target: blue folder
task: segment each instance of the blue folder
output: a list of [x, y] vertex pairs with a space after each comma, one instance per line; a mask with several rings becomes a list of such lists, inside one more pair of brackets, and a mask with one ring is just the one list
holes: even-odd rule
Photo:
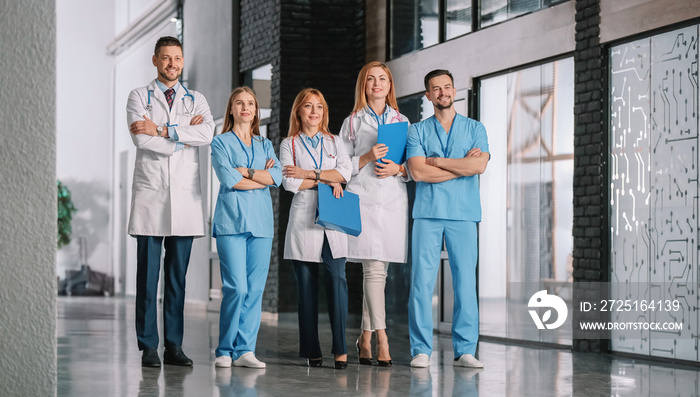
[[359, 202], [359, 195], [345, 191], [343, 196], [337, 199], [333, 195], [333, 188], [325, 184], [318, 183], [318, 192], [317, 215], [315, 223], [326, 228], [342, 232], [353, 236], [357, 236], [362, 232]]
[[378, 143], [382, 143], [388, 146], [389, 150], [386, 156], [384, 157], [393, 161], [397, 164], [402, 164], [405, 160], [405, 154], [408, 126], [408, 122], [401, 122], [399, 123], [386, 124], [378, 126]]

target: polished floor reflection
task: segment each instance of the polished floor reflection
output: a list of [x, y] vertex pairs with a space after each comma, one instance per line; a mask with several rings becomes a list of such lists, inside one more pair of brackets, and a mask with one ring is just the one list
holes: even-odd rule
[[[605, 355], [574, 353], [562, 350], [541, 349], [480, 342], [478, 356], [486, 368], [477, 370], [453, 367], [451, 343], [448, 337], [436, 336], [431, 368], [413, 370], [409, 365], [407, 329], [399, 326], [389, 330], [392, 354], [395, 364], [391, 369], [356, 365], [356, 354], [349, 345], [350, 365], [347, 370], [333, 370], [330, 352], [330, 333], [326, 316], [321, 317], [321, 335], [326, 361], [323, 368], [307, 368], [304, 360], [297, 357], [297, 336], [296, 315], [282, 315], [278, 321], [262, 323], [256, 355], [268, 365], [264, 370], [240, 368], [215, 368], [213, 364], [218, 330], [218, 314], [205, 312], [201, 307], [187, 307], [184, 351], [194, 362], [194, 367], [141, 368], [133, 323], [133, 298], [95, 298], [63, 297], [58, 299], [58, 396], [307, 396], [311, 395], [390, 396], [700, 396], [700, 372], [694, 367], [682, 367]], [[347, 341], [353, 346], [357, 334], [348, 327]]]

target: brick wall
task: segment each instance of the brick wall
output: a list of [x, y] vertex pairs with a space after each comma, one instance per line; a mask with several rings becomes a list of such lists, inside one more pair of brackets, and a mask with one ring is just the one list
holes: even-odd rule
[[[238, 61], [241, 73], [268, 63], [272, 64], [271, 102], [272, 112], [268, 135], [278, 154], [280, 141], [287, 136], [289, 113], [295, 97], [302, 88], [309, 87], [319, 88], [329, 104], [331, 132], [338, 133], [343, 120], [351, 111], [354, 100], [354, 87], [357, 74], [364, 63], [365, 51], [365, 35], [364, 0], [240, 0], [240, 56]], [[292, 195], [281, 188], [271, 190], [275, 219], [275, 236], [269, 273], [263, 301], [263, 310], [274, 313], [296, 311], [296, 295], [291, 262], [283, 260], [284, 238]], [[348, 265], [348, 275], [350, 294], [350, 313], [358, 313], [361, 307], [361, 270], [356, 266]], [[360, 299], [356, 296], [358, 292], [358, 278]], [[321, 311], [326, 306], [322, 302]]]
[[[576, 0], [576, 47], [574, 55], [575, 67], [575, 89], [574, 110], [575, 124], [574, 147], [574, 222], [573, 232], [574, 240], [573, 269], [574, 282], [601, 282], [608, 281], [609, 270], [607, 230], [606, 180], [607, 170], [606, 164], [608, 149], [604, 117], [607, 69], [606, 54], [599, 41], [600, 23], [600, 0]], [[608, 350], [608, 341], [604, 339], [589, 340], [573, 339], [573, 349], [579, 351], [604, 352]], [[575, 284], [574, 293], [574, 304], [583, 299], [590, 301], [592, 291], [585, 290], [585, 284]], [[588, 319], [585, 315], [575, 312], [574, 322]], [[600, 318], [598, 313], [591, 313], [591, 320]]]
[[[240, 7], [239, 56], [238, 63], [240, 72], [244, 73], [271, 62], [273, 76], [271, 84], [272, 92], [271, 109], [272, 107], [271, 122], [268, 129], [268, 137], [276, 147], [276, 153], [279, 153], [279, 144], [282, 138], [279, 127], [280, 111], [278, 98], [280, 81], [279, 77], [280, 31], [280, 0], [240, 0]], [[262, 311], [277, 313], [279, 302], [279, 277], [281, 256], [278, 252], [283, 245], [283, 240], [276, 238], [273, 242], [269, 271], [262, 303]], [[279, 189], [270, 189], [274, 212], [279, 214], [281, 186]], [[280, 217], [275, 216], [275, 231], [279, 228]]]

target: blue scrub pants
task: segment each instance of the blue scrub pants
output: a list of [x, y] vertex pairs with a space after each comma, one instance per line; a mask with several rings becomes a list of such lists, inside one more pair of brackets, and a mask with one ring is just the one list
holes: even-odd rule
[[[299, 357], [308, 358], [314, 359], [322, 357], [318, 333], [318, 281], [319, 263], [307, 262], [292, 260], [297, 283], [297, 292], [300, 348]], [[346, 258], [333, 258], [328, 241], [324, 233], [324, 242], [322, 250], [322, 259], [325, 266], [325, 273], [324, 278], [332, 336], [332, 354], [340, 355], [348, 353], [345, 336], [346, 322], [348, 310], [348, 295], [346, 275], [345, 270]]]
[[186, 274], [192, 246], [193, 237], [173, 236], [164, 237], [160, 236], [136, 236], [137, 242], [136, 316], [135, 320], [138, 344], [139, 350], [150, 349], [157, 349], [159, 344], [159, 337], [157, 325], [157, 290], [160, 271], [160, 262], [162, 247], [165, 246], [164, 269], [163, 325], [164, 329], [164, 344], [166, 348], [180, 348], [183, 340], [184, 320], [183, 312], [184, 308]]
[[246, 353], [255, 351], [258, 333], [261, 319], [261, 303], [269, 268], [272, 238], [255, 237], [250, 232], [232, 235], [216, 235], [216, 241], [217, 249], [219, 254], [223, 296], [221, 305], [219, 325], [219, 344], [215, 352], [216, 356], [231, 356], [234, 361]]
[[454, 354], [456, 358], [464, 354], [475, 354], [478, 337], [478, 311], [476, 291], [477, 234], [475, 222], [437, 219], [426, 219], [420, 218], [414, 220], [412, 238], [411, 290], [409, 300], [409, 327], [411, 355], [424, 354], [430, 355], [432, 351], [433, 333], [432, 306], [432, 297], [440, 262], [440, 255], [443, 244], [443, 235], [448, 254], [453, 283], [454, 295], [452, 334]]

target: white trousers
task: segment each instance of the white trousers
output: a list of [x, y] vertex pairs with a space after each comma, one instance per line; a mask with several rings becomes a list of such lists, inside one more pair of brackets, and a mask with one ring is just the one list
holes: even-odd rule
[[370, 260], [362, 260], [363, 272], [363, 307], [361, 328], [365, 331], [374, 331], [378, 329], [386, 329], [385, 294], [385, 288], [387, 273], [389, 262]]

